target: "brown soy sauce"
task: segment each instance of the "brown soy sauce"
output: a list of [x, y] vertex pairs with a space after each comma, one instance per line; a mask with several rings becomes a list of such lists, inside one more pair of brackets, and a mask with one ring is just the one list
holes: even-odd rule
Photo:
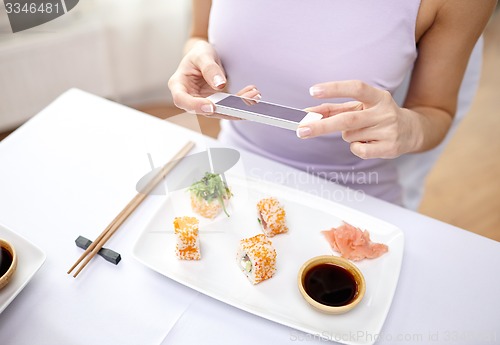
[[7, 249], [2, 247], [0, 253], [0, 277], [4, 275], [8, 270], [12, 264], [13, 258], [11, 254]]
[[316, 301], [324, 305], [336, 307], [347, 305], [355, 298], [357, 291], [357, 283], [352, 273], [340, 266], [333, 264], [324, 263], [313, 267], [307, 272], [304, 278], [304, 287], [307, 294]]

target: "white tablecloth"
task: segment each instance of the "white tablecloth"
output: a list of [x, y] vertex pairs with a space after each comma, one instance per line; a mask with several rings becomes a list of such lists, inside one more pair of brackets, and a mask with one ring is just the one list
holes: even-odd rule
[[[94, 239], [135, 194], [135, 183], [151, 169], [148, 154], [157, 166], [168, 160], [188, 137], [196, 142], [198, 152], [217, 145], [217, 141], [78, 90], [69, 90], [0, 144], [0, 222], [39, 246], [47, 255], [46, 262], [26, 287], [0, 316], [0, 344], [244, 344], [267, 343], [283, 344], [325, 342], [317, 336], [303, 333], [250, 314], [200, 294], [144, 267], [132, 257], [132, 248], [138, 236], [162, 201], [162, 196], [149, 196], [105, 246], [122, 253], [122, 261], [116, 266], [96, 257], [76, 280], [65, 273], [82, 251], [73, 244], [78, 234]], [[307, 179], [282, 180], [291, 169], [243, 152], [238, 168], [253, 176], [289, 185], [307, 192], [329, 191], [329, 195], [342, 195], [344, 204], [394, 224], [403, 230], [405, 237], [405, 250], [400, 278], [390, 311], [380, 334], [346, 333], [347, 341], [363, 337], [376, 337], [380, 344], [438, 343], [457, 344], [498, 344], [500, 340], [500, 298], [497, 291], [500, 284], [500, 247], [499, 243], [370, 197], [360, 201], [334, 183], [310, 184]]]

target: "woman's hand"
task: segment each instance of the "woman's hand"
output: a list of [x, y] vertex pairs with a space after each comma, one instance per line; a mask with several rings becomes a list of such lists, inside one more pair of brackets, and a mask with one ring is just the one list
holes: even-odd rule
[[[211, 116], [214, 114], [214, 106], [212, 102], [205, 98], [213, 93], [222, 91], [226, 85], [226, 77], [219, 58], [214, 48], [207, 42], [203, 40], [197, 40], [191, 47], [180, 63], [176, 71], [169, 80], [168, 85], [172, 93], [174, 104], [178, 107], [188, 112]], [[260, 99], [260, 93], [253, 85], [249, 85], [241, 90], [238, 95], [248, 98]], [[225, 116], [216, 115], [215, 117], [230, 118]]]
[[172, 94], [174, 103], [176, 106], [189, 112], [204, 114], [212, 114], [214, 110], [213, 103], [204, 98], [216, 92], [222, 91], [226, 84], [225, 74], [221, 65], [220, 60], [212, 46], [207, 42], [203, 40], [198, 40], [184, 57], [181, 61], [176, 71], [169, 80], [168, 85]]
[[341, 132], [344, 140], [350, 143], [350, 148], [353, 154], [363, 159], [372, 158], [395, 158], [405, 153], [418, 151], [421, 143], [423, 134], [419, 114], [412, 110], [400, 108], [396, 103], [389, 92], [381, 90], [359, 81], [342, 81], [318, 84], [310, 88], [311, 95], [316, 98], [351, 98], [356, 101], [337, 104], [327, 103], [306, 109], [307, 111], [321, 113], [324, 118], [317, 121], [301, 124], [296, 133], [301, 138], [310, 138], [334, 132]]

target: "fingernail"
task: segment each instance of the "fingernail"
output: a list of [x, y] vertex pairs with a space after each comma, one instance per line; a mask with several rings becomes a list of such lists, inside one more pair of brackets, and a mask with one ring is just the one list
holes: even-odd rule
[[255, 97], [259, 99], [259, 100], [263, 98], [262, 97], [260, 94], [257, 94]]
[[213, 79], [213, 84], [214, 82], [215, 87], [218, 87], [224, 84], [225, 82], [224, 78], [220, 75], [215, 75]]
[[213, 105], [211, 104], [203, 104], [201, 107], [201, 111], [204, 113], [212, 113], [214, 112], [213, 107]]
[[309, 92], [311, 96], [322, 96], [324, 89], [318, 86], [312, 86], [311, 88], [310, 86]]
[[296, 133], [298, 137], [302, 139], [305, 138], [306, 138], [311, 135], [311, 128], [307, 127], [302, 127], [298, 128]]

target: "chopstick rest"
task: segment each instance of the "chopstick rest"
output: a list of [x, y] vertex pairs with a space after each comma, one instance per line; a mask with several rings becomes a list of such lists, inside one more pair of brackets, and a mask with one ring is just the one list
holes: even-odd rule
[[179, 162], [183, 158], [184, 158], [195, 145], [195, 142], [188, 141], [176, 154], [169, 162], [165, 164], [149, 183], [144, 187], [140, 189], [136, 195], [125, 207], [111, 222], [101, 233], [94, 242], [93, 241], [80, 257], [71, 267], [67, 272], [69, 275], [75, 268], [79, 267], [73, 275], [76, 278], [83, 269], [98, 252], [109, 239], [118, 229], [121, 225], [128, 217], [142, 202], [146, 197], [167, 175]]
[[[97, 254], [104, 258], [107, 261], [112, 263], [116, 265], [120, 262], [121, 258], [120, 254], [110, 249], [105, 248], [101, 248], [98, 252]], [[82, 236], [79, 236], [75, 241], [76, 245], [80, 248], [84, 249], [85, 251], [92, 243], [92, 241]]]

